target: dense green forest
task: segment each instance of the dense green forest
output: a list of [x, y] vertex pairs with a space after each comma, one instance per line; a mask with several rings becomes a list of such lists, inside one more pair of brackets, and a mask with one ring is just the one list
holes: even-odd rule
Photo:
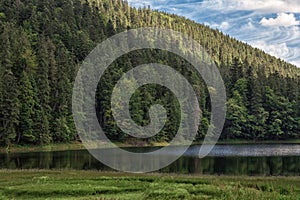
[[[130, 29], [140, 27], [162, 27], [179, 31], [191, 37], [200, 43], [209, 53], [220, 70], [226, 85], [228, 100], [227, 105], [228, 109], [226, 122], [221, 138], [228, 139], [269, 140], [296, 139], [300, 137], [300, 71], [297, 67], [269, 55], [244, 43], [238, 41], [220, 32], [182, 17], [152, 10], [148, 8], [131, 8], [128, 3], [120, 0], [98, 0], [94, 1], [68, 0], [0, 0], [0, 105], [0, 141], [2, 145], [19, 144], [43, 144], [76, 141], [81, 139], [77, 136], [73, 120], [71, 103], [73, 83], [80, 64], [93, 48], [102, 41], [115, 34]], [[99, 83], [99, 87], [95, 102], [100, 123], [110, 138], [119, 141], [128, 141], [132, 139], [118, 128], [112, 117], [109, 100], [115, 83], [124, 73], [138, 65], [156, 61], [172, 66], [187, 78], [192, 84], [199, 97], [199, 102], [203, 111], [199, 133], [196, 139], [201, 140], [205, 135], [209, 122], [210, 102], [207, 90], [203, 82], [185, 61], [167, 52], [151, 49], [136, 52], [132, 52], [116, 60], [102, 78]], [[179, 118], [178, 109], [178, 103], [170, 91], [166, 88], [154, 85], [148, 85], [139, 89], [131, 99], [131, 116], [139, 125], [146, 125], [149, 121], [148, 110], [151, 105], [158, 102], [165, 106], [168, 112], [168, 120], [163, 130], [157, 135], [145, 142], [158, 141], [169, 141], [177, 131]]]

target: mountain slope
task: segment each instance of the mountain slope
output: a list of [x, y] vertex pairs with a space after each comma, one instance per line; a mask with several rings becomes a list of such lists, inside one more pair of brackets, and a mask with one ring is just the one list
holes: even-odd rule
[[[285, 139], [298, 138], [300, 133], [299, 86], [300, 70], [294, 66], [269, 55], [261, 51], [210, 28], [182, 17], [152, 10], [148, 8], [142, 9], [130, 8], [127, 3], [119, 0], [101, 0], [92, 2], [76, 0], [0, 0], [0, 39], [1, 43], [0, 54], [0, 92], [0, 139], [2, 144], [43, 144], [53, 142], [65, 142], [78, 140], [72, 117], [71, 106], [72, 87], [79, 65], [94, 47], [103, 40], [117, 33], [128, 29], [147, 26], [169, 28], [183, 33], [198, 41], [209, 53], [219, 68], [227, 86], [228, 104], [228, 114], [222, 138], [247, 139]], [[196, 75], [187, 63], [167, 53], [153, 50], [146, 50], [139, 52], [133, 52], [117, 60], [100, 82], [96, 102], [100, 122], [111, 139], [121, 141], [134, 140], [127, 135], [121, 132], [116, 125], [111, 113], [109, 101], [114, 84], [125, 72], [139, 64], [159, 60], [172, 66], [182, 66], [177, 68], [193, 85], [199, 97], [199, 101], [204, 114], [197, 139], [203, 138], [208, 125], [209, 118], [210, 102], [205, 85]], [[148, 109], [154, 102], [159, 102], [167, 107], [169, 118], [162, 132], [153, 138], [140, 142], [165, 141], [170, 140], [178, 128], [178, 105], [170, 92], [164, 88], [152, 85], [142, 88], [133, 96], [131, 104], [131, 113], [134, 120], [141, 125], [149, 123]]]

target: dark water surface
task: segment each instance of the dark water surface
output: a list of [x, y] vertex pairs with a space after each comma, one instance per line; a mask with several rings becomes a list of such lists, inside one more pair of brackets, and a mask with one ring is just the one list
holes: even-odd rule
[[[223, 175], [280, 175], [291, 176], [300, 175], [300, 145], [277, 145], [274, 144], [270, 145], [216, 145], [208, 157], [201, 159], [197, 157], [200, 146], [191, 146], [182, 157], [175, 162], [159, 171], [165, 173], [198, 174]], [[66, 169], [89, 170], [99, 170], [110, 171], [111, 169], [98, 161], [86, 150], [74, 150], [70, 151], [37, 152], [27, 153], [22, 153], [0, 154], [0, 169]], [[130, 151], [142, 152], [152, 150], [148, 148], [129, 148]], [[169, 154], [176, 154], [176, 148]]]

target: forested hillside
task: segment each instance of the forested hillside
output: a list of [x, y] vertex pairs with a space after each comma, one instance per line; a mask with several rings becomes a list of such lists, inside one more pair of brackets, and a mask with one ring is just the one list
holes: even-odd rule
[[[300, 70], [296, 67], [267, 54], [208, 27], [178, 16], [152, 10], [148, 8], [138, 9], [129, 7], [128, 3], [118, 0], [98, 0], [94, 1], [66, 0], [0, 0], [0, 114], [0, 140], [2, 145], [19, 144], [42, 144], [74, 141], [79, 140], [73, 123], [71, 103], [73, 83], [80, 64], [93, 48], [102, 41], [115, 34], [131, 28], [144, 27], [160, 27], [172, 29], [183, 33], [198, 41], [209, 53], [220, 70], [227, 87], [228, 109], [226, 124], [221, 139], [247, 139], [251, 140], [282, 139], [294, 139], [300, 137]], [[114, 85], [124, 72], [140, 64], [157, 61], [172, 66], [183, 74], [192, 84], [199, 97], [199, 101], [203, 112], [203, 116], [197, 139], [202, 139], [209, 122], [209, 110], [210, 105], [208, 93], [205, 85], [189, 65], [179, 58], [169, 53], [156, 50], [145, 50], [131, 53], [118, 59], [99, 82], [99, 91], [96, 98], [96, 104], [100, 122], [111, 139], [121, 141], [131, 140], [130, 138], [119, 130], [115, 123], [111, 113], [109, 100]], [[131, 109], [132, 118], [140, 125], [145, 125], [149, 122], [148, 109], [153, 103], [158, 102], [164, 105], [167, 109], [169, 117], [165, 126], [161, 133], [147, 141], [168, 141], [175, 134], [178, 127], [178, 103], [166, 88], [153, 85], [149, 85], [139, 89], [132, 98]]]

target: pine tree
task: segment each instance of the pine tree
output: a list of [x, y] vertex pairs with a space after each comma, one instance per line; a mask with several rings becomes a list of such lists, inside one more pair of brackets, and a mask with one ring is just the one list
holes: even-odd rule
[[[19, 142], [24, 143], [45, 144], [51, 142], [64, 142], [78, 139], [72, 118], [72, 87], [78, 68], [83, 60], [98, 43], [107, 38], [127, 29], [142, 27], [152, 27], [171, 28], [193, 38], [203, 46], [219, 68], [226, 85], [228, 99], [228, 113], [223, 138], [264, 139], [285, 139], [298, 138], [300, 134], [300, 110], [299, 106], [300, 96], [300, 71], [297, 67], [270, 56], [257, 49], [231, 38], [217, 30], [211, 30], [208, 26], [204, 26], [182, 17], [162, 12], [152, 11], [148, 8], [131, 8], [126, 1], [99, 0], [95, 1], [83, 0], [62, 0], [52, 1], [42, 0], [38, 1], [2, 0], [0, 4], [0, 135], [1, 143], [10, 144]], [[128, 70], [142, 64], [155, 62], [172, 66], [186, 78], [193, 86], [197, 94], [203, 115], [201, 122], [198, 138], [204, 138], [209, 121], [210, 113], [210, 98], [205, 85], [201, 79], [188, 63], [171, 54], [158, 50], [143, 50], [124, 55], [111, 65], [100, 80], [95, 100], [99, 122], [110, 138], [117, 140], [129, 139], [127, 135], [118, 128], [111, 112], [110, 97], [115, 84]], [[134, 96], [131, 103], [131, 114], [138, 124], [145, 125], [149, 123], [149, 108], [156, 103], [162, 104], [167, 110], [168, 118], [165, 126], [161, 133], [152, 138], [155, 141], [167, 141], [171, 139], [177, 128], [176, 123], [180, 118], [188, 115], [180, 116], [179, 106], [171, 93], [164, 88], [151, 85], [142, 87]], [[87, 117], [85, 113], [81, 113], [83, 121]], [[177, 41], [178, 46], [182, 49], [183, 45]], [[85, 101], [84, 97], [80, 97], [79, 101]], [[204, 53], [200, 57], [206, 59]], [[176, 85], [178, 80], [172, 80]]]
[[12, 71], [13, 69], [13, 59], [10, 39], [9, 36], [9, 31], [6, 29], [11, 26], [7, 24], [7, 28], [5, 28], [0, 38], [2, 42], [0, 67], [1, 73], [1, 91], [0, 114], [0, 136], [1, 142], [9, 146], [16, 139], [17, 127], [19, 123], [19, 106], [18, 93], [19, 95], [17, 80]]
[[236, 91], [233, 92], [233, 96], [232, 98], [228, 100], [227, 106], [228, 112], [227, 120], [225, 128], [226, 130], [226, 137], [227, 139], [238, 138], [245, 138], [249, 137], [243, 128], [244, 126], [247, 121], [247, 110], [243, 102], [241, 95]]
[[19, 143], [22, 142], [26, 144], [27, 143], [35, 143], [37, 139], [36, 134], [33, 130], [33, 118], [35, 110], [34, 109], [35, 106], [33, 89], [29, 78], [26, 72], [24, 70], [23, 72], [20, 81], [20, 91], [19, 95], [20, 107], [20, 126], [18, 132], [17, 141], [15, 142]]
[[19, 110], [20, 103], [18, 98], [18, 94], [19, 94], [17, 81], [10, 69], [5, 71], [1, 80], [2, 80], [2, 102], [0, 102], [0, 128], [1, 132], [0, 136], [1, 142], [7, 145], [8, 146], [14, 142], [16, 138], [17, 134], [17, 129], [20, 121], [19, 118], [20, 113]]
[[40, 145], [47, 144], [48, 144], [52, 141], [52, 137], [50, 133], [49, 119], [50, 117], [49, 109], [49, 105], [44, 106], [41, 102], [41, 98], [39, 98], [39, 94], [38, 87], [36, 83], [35, 79], [31, 79], [31, 83], [33, 90], [33, 98], [35, 103], [33, 108], [34, 112], [33, 117], [32, 115], [33, 124], [32, 126], [33, 132], [36, 137], [36, 138], [35, 142]]
[[54, 106], [52, 109], [52, 115], [54, 122], [52, 127], [54, 140], [58, 142], [64, 142], [72, 140], [75, 138], [75, 134], [70, 127], [72, 125], [70, 121], [71, 110], [69, 105], [71, 105], [71, 93], [72, 89], [70, 81], [67, 74], [69, 65], [70, 65], [68, 57], [68, 53], [64, 46], [61, 44], [56, 51], [57, 57], [56, 57], [58, 69], [60, 70], [57, 76], [57, 82], [55, 86], [55, 95]]

